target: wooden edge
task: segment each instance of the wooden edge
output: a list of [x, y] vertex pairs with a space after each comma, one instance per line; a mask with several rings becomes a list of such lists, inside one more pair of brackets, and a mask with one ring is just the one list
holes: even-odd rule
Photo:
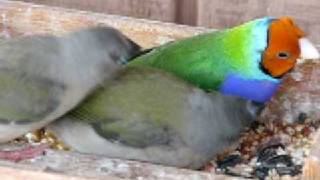
[[[7, 180], [20, 180], [24, 179], [41, 180], [72, 180], [76, 179], [79, 180], [88, 180], [88, 178], [75, 177], [67, 176], [59, 174], [48, 173], [35, 171], [25, 170], [18, 169], [7, 167], [0, 167], [0, 170], [1, 178]], [[106, 179], [110, 180], [117, 180], [120, 178], [112, 177], [111, 176]]]
[[302, 179], [311, 180], [319, 180], [320, 178], [320, 145], [319, 147], [320, 141], [320, 129], [319, 129], [313, 138], [312, 145], [310, 152], [310, 153], [306, 159], [305, 157], [305, 163], [303, 169]]
[[302, 179], [307, 180], [319, 180], [320, 178], [320, 164], [318, 158], [315, 159], [310, 157], [305, 160], [305, 164], [303, 170]]
[[198, 5], [199, 1], [197, 0], [187, 0], [189, 1], [182, 0], [178, 0], [176, 1], [177, 5], [176, 19], [177, 23], [183, 24], [187, 24], [195, 26], [197, 23], [199, 15], [198, 10]]
[[[83, 27], [98, 25], [106, 25], [119, 29], [139, 43], [144, 47], [148, 47], [161, 44], [162, 43], [157, 43], [161, 38], [163, 39], [167, 38], [173, 40], [186, 37], [205, 32], [212, 31], [212, 30], [200, 27], [193, 27], [185, 25], [179, 25], [171, 23], [165, 23], [157, 21], [147, 20], [114, 15], [109, 15], [71, 9], [67, 9], [59, 7], [54, 7], [14, 1], [4, 1], [0, 1], [0, 13], [2, 16], [2, 22], [5, 19], [8, 24], [22, 32], [41, 33], [49, 33], [58, 34], [74, 30]], [[1, 16], [0, 21], [1, 23]]]
[[[185, 169], [181, 169], [173, 167], [169, 167], [141, 162], [107, 158], [107, 157], [88, 154], [83, 154], [75, 152], [71, 152], [48, 150], [45, 156], [41, 156], [31, 160], [27, 160], [17, 163], [6, 161], [0, 161], [0, 176], [10, 179], [47, 179], [60, 179], [65, 180], [82, 178], [83, 179], [111, 179], [111, 180], [119, 178], [132, 179], [168, 179], [172, 180], [189, 179], [206, 179], [225, 180], [230, 177], [223, 175], [217, 175], [212, 173], [208, 173], [200, 171], [196, 171]], [[6, 177], [1, 175], [6, 174]]]

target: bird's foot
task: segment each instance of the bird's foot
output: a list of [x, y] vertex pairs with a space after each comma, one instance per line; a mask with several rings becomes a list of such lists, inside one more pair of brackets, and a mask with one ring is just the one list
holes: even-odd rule
[[42, 145], [34, 146], [28, 146], [21, 149], [13, 150], [0, 150], [0, 159], [3, 159], [15, 162], [18, 162], [23, 160], [30, 159], [34, 158], [45, 153], [45, 150], [49, 148], [49, 145], [47, 144], [40, 144]]

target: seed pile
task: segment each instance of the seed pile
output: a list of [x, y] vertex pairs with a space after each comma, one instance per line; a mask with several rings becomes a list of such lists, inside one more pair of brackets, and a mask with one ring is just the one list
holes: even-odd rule
[[274, 177], [287, 176], [298, 178], [301, 173], [304, 161], [304, 159], [309, 153], [311, 145], [311, 140], [314, 134], [320, 125], [319, 122], [300, 123], [291, 125], [287, 125], [279, 123], [274, 123], [265, 124], [257, 122], [243, 134], [235, 151], [220, 156], [205, 167], [204, 170], [210, 172], [221, 173], [234, 176], [239, 176], [247, 178], [251, 178], [266, 179]]

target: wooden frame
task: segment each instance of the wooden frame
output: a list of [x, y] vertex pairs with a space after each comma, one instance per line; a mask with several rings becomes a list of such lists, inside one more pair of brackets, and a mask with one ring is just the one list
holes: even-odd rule
[[[119, 29], [141, 45], [146, 48], [159, 45], [169, 41], [187, 37], [200, 33], [211, 31], [204, 28], [199, 28], [152, 21], [134, 19], [125, 17], [99, 14], [61, 8], [56, 8], [39, 5], [10, 1], [0, 1], [0, 12], [2, 15], [2, 22], [5, 18], [6, 25], [19, 32], [32, 33], [44, 33], [61, 34], [82, 27], [97, 25], [105, 25], [112, 26]], [[47, 155], [34, 160], [26, 161], [19, 163], [13, 163], [5, 161], [0, 161], [0, 173], [2, 178], [9, 179], [106, 179], [128, 178], [167, 179], [184, 179], [189, 178], [195, 179], [199, 178], [204, 179], [227, 179], [227, 176], [195, 171], [166, 167], [144, 163], [111, 159], [100, 156], [82, 154], [70, 152], [63, 152], [48, 150]], [[306, 160], [307, 164], [304, 169], [304, 177], [319, 177], [319, 173], [315, 168], [319, 169], [319, 150], [316, 146], [320, 140], [320, 131], [310, 157]]]

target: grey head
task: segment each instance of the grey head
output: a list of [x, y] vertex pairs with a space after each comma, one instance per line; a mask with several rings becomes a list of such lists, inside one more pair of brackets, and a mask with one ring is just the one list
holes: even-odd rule
[[91, 27], [93, 28], [88, 28], [80, 30], [71, 34], [71, 37], [80, 38], [78, 37], [84, 38], [86, 39], [88, 43], [93, 41], [92, 45], [94, 46], [101, 47], [105, 47], [105, 49], [104, 49], [109, 55], [111, 59], [116, 61], [117, 64], [125, 64], [141, 53], [141, 47], [126, 36], [116, 29], [111, 27]]
[[[251, 124], [252, 122], [257, 120], [257, 118], [260, 114], [264, 108], [264, 104], [245, 99], [238, 97], [232, 96], [222, 95], [220, 101], [222, 101], [222, 103], [218, 103], [224, 107], [221, 109], [225, 110], [225, 117], [227, 117], [228, 121], [234, 125], [238, 124], [240, 128], [242, 126], [247, 126]], [[236, 123], [234, 120], [237, 119]], [[217, 98], [214, 99], [217, 100]]]
[[[213, 108], [211, 108], [214, 113], [212, 116], [217, 123], [219, 128], [212, 128], [216, 131], [209, 137], [215, 137], [215, 142], [211, 144], [221, 143], [221, 139], [228, 139], [223, 143], [233, 142], [239, 138], [241, 132], [252, 125], [252, 123], [256, 121], [264, 106], [263, 104], [258, 103], [238, 97], [232, 96], [222, 95], [217, 92], [215, 93], [211, 93], [212, 102]], [[214, 140], [214, 138], [211, 139]]]

